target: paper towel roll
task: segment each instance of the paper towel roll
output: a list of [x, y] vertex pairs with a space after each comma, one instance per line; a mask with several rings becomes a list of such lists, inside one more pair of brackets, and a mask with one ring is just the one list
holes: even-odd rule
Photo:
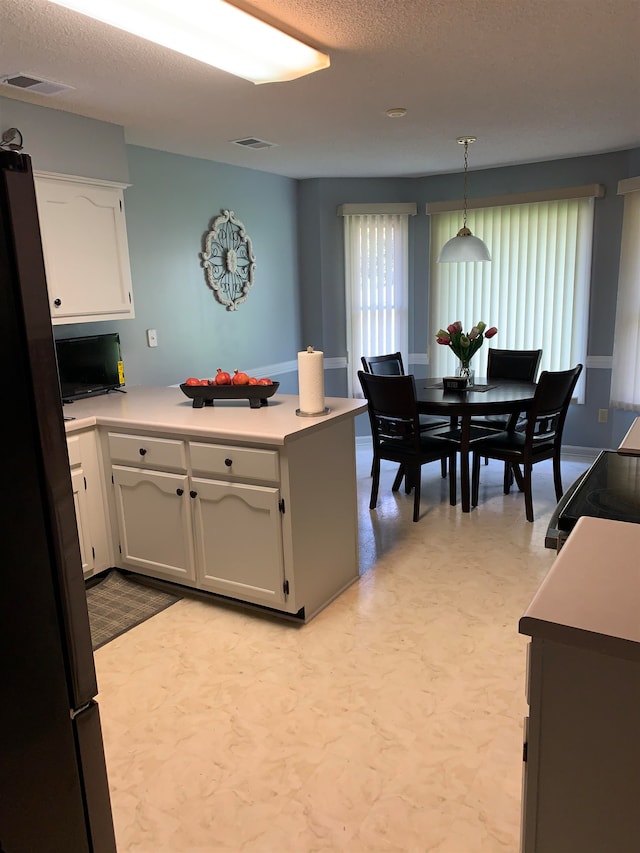
[[324, 386], [324, 368], [322, 351], [314, 351], [312, 347], [308, 347], [306, 351], [298, 353], [298, 369], [300, 408], [300, 412], [304, 414], [323, 414], [325, 409]]

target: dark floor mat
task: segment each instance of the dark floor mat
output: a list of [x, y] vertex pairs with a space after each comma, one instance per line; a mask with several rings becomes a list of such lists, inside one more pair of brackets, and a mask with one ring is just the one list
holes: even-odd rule
[[86, 589], [93, 650], [97, 649], [180, 600], [180, 596], [176, 596], [138, 583], [117, 570], [111, 570], [102, 580]]

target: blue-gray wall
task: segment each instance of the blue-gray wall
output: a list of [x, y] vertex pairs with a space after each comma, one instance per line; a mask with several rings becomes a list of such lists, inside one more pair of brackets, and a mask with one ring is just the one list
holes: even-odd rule
[[[327, 361], [326, 391], [329, 396], [346, 394], [346, 331], [342, 221], [336, 214], [338, 204], [349, 202], [417, 201], [419, 214], [411, 219], [410, 297], [411, 305], [410, 351], [418, 356], [412, 368], [419, 376], [427, 374], [426, 355], [437, 320], [428, 317], [429, 233], [425, 202], [461, 198], [460, 173], [416, 179], [318, 179], [297, 181], [252, 170], [125, 145], [122, 127], [0, 97], [0, 130], [19, 126], [35, 169], [131, 183], [125, 198], [136, 315], [135, 320], [55, 327], [56, 337], [116, 330], [121, 336], [128, 384], [175, 384], [191, 374], [209, 376], [219, 367], [272, 373], [285, 393], [297, 393], [296, 352], [309, 344], [324, 350]], [[604, 183], [607, 195], [596, 203], [589, 350], [589, 357], [610, 357], [612, 350], [623, 202], [615, 192], [620, 179], [640, 174], [640, 150], [471, 172], [470, 196], [497, 195], [589, 183]], [[207, 286], [198, 255], [210, 221], [224, 209], [234, 210], [251, 237], [257, 261], [255, 283], [246, 302], [234, 313], [219, 304]], [[615, 448], [634, 417], [630, 412], [611, 411], [608, 424], [598, 424], [598, 409], [608, 408], [610, 369], [592, 366], [587, 371], [587, 404], [572, 407], [565, 435], [568, 445]], [[150, 327], [158, 330], [159, 347], [147, 348], [145, 332]], [[358, 429], [366, 430], [366, 418], [359, 418]]]
[[[175, 384], [190, 375], [211, 377], [218, 367], [231, 371], [235, 368], [263, 375], [269, 367], [294, 361], [300, 345], [300, 317], [296, 223], [295, 181], [246, 169], [134, 147], [128, 147], [131, 187], [126, 192], [126, 210], [136, 318], [110, 325], [121, 334], [128, 384]], [[203, 248], [203, 239], [212, 222], [225, 209], [233, 210], [246, 227], [256, 258], [255, 282], [246, 300], [233, 312], [221, 304], [207, 285], [199, 254]], [[297, 392], [297, 375], [289, 370], [274, 377], [282, 382], [282, 391]], [[148, 348], [145, 334], [147, 328], [158, 330], [158, 348]]]

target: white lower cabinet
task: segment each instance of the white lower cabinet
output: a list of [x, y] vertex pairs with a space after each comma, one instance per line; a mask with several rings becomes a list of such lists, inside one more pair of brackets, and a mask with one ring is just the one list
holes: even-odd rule
[[104, 494], [104, 481], [94, 428], [71, 434], [67, 438], [67, 444], [76, 517], [83, 573], [85, 578], [112, 566], [112, 557]]
[[533, 636], [530, 649], [529, 699], [530, 711], [525, 731], [521, 853], [629, 853], [640, 850], [640, 824], [637, 817], [637, 807], [640, 794], [640, 748], [638, 736], [638, 709], [640, 705], [640, 662]]
[[85, 478], [81, 467], [71, 469], [71, 479], [79, 542], [83, 575], [85, 579], [93, 573], [93, 561], [89, 520], [89, 512], [85, 484]]
[[260, 438], [236, 444], [190, 438], [169, 433], [147, 435], [110, 428], [101, 431], [104, 461], [113, 483], [109, 503], [116, 566], [165, 581], [175, 582], [220, 596], [272, 609], [307, 621], [357, 579], [358, 571], [354, 418], [327, 421], [321, 429], [300, 432], [275, 446], [259, 444]]
[[584, 516], [579, 520], [519, 623], [519, 632], [530, 637], [527, 656], [527, 690], [528, 716], [524, 732], [521, 853], [637, 853], [640, 849], [640, 822], [637, 815], [640, 798], [640, 739], [638, 735], [640, 697], [640, 524]]
[[[280, 490], [275, 486], [245, 481], [277, 479], [278, 455], [276, 451], [189, 442], [158, 437], [110, 433], [108, 438], [119, 540], [119, 566], [160, 579], [177, 582], [236, 599], [280, 609], [286, 600], [285, 587]], [[228, 480], [212, 479], [193, 475], [194, 467], [197, 472], [226, 473]], [[159, 470], [167, 468], [183, 469], [178, 471]]]

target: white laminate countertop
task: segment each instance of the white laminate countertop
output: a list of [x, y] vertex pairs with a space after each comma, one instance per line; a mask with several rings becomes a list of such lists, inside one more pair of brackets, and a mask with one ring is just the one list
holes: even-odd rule
[[186, 397], [179, 387], [132, 386], [124, 393], [116, 392], [76, 401], [63, 406], [64, 416], [75, 418], [64, 422], [67, 434], [96, 425], [155, 433], [170, 433], [193, 437], [211, 438], [234, 442], [250, 442], [272, 446], [279, 446], [306, 433], [323, 429], [333, 421], [349, 418], [367, 410], [366, 401], [346, 398], [326, 398], [326, 406], [331, 410], [327, 415], [308, 417], [295, 415], [300, 399], [295, 395], [275, 394], [265, 406], [251, 409], [248, 399], [215, 401], [215, 405], [193, 408], [192, 400]]
[[519, 623], [520, 633], [633, 660], [640, 660], [640, 524], [583, 516], [578, 521]]
[[640, 416], [634, 420], [634, 421], [618, 448], [618, 453], [629, 455], [640, 455]]

